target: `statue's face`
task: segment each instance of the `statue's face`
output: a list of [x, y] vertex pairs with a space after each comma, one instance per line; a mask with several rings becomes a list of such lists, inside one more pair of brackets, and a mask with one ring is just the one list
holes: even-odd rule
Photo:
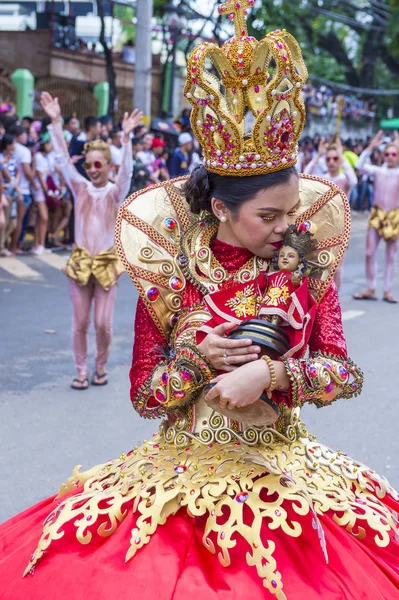
[[278, 268], [281, 270], [286, 270], [292, 272], [296, 271], [298, 267], [300, 262], [300, 258], [299, 254], [297, 250], [289, 246], [284, 246], [279, 250], [278, 261]]

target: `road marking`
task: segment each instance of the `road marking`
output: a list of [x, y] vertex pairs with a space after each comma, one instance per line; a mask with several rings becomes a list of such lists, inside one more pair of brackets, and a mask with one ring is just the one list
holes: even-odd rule
[[3, 269], [17, 278], [21, 279], [25, 278], [38, 279], [42, 279], [41, 274], [30, 267], [21, 260], [15, 257], [6, 257], [0, 259], [0, 269]]
[[64, 255], [63, 256], [56, 254], [51, 253], [47, 254], [35, 255], [35, 258], [50, 266], [59, 270], [62, 270], [65, 266], [70, 256]]
[[346, 321], [354, 319], [364, 315], [365, 313], [365, 311], [350, 310], [343, 312], [342, 317], [343, 321]]

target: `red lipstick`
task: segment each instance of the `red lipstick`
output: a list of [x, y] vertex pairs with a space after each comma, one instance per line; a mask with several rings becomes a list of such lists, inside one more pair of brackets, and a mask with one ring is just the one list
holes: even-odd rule
[[269, 244], [276, 248], [281, 248], [283, 244], [282, 240], [277, 242], [271, 243]]

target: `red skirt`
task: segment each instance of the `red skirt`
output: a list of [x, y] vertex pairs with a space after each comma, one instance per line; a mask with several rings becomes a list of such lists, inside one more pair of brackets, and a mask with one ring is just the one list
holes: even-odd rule
[[[364, 466], [313, 441], [297, 441], [288, 448], [256, 449], [240, 444], [202, 446], [195, 444], [179, 450], [156, 435], [149, 443], [115, 460], [82, 474], [75, 472], [63, 490], [64, 496], [45, 500], [0, 525], [0, 600], [47, 600], [58, 598], [82, 599], [139, 598], [143, 600], [186, 600], [196, 594], [210, 600], [272, 599], [289, 600], [399, 600], [399, 543], [395, 530], [399, 505], [394, 493], [384, 480]], [[332, 454], [343, 464], [330, 468]], [[311, 470], [307, 459], [310, 455], [313, 461]]]

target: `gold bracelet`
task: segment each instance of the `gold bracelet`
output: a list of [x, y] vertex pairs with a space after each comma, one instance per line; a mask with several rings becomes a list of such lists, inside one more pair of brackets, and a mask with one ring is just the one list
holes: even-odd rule
[[271, 393], [272, 392], [276, 389], [277, 385], [277, 378], [275, 368], [272, 360], [269, 356], [265, 355], [261, 357], [267, 364], [269, 368], [270, 378], [270, 384], [268, 388], [266, 388], [266, 391]]

